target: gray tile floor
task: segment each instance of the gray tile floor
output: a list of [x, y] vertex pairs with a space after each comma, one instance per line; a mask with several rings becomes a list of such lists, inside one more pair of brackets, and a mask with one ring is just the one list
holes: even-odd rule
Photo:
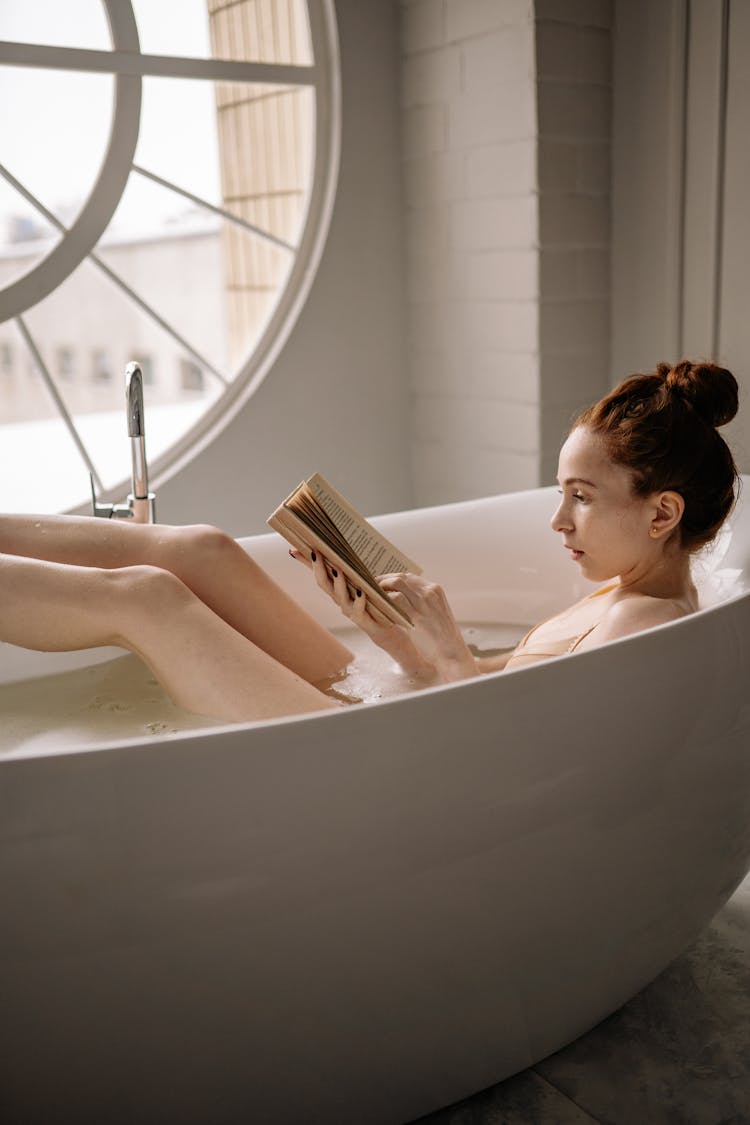
[[703, 1125], [750, 1125], [750, 875], [692, 946], [642, 992], [584, 1036], [533, 1067], [458, 1104], [419, 1119], [419, 1125]]

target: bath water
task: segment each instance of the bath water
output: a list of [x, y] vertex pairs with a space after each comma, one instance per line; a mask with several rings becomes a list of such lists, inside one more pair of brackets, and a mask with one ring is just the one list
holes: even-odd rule
[[[361, 630], [354, 628], [332, 630], [354, 653], [355, 659], [348, 672], [345, 680], [336, 684], [334, 694], [347, 702], [370, 702], [417, 690], [420, 685], [406, 674], [381, 650], [375, 647]], [[515, 647], [528, 630], [529, 626], [509, 625], [494, 623], [461, 623], [461, 629], [465, 640], [475, 655], [503, 652]]]
[[[94, 747], [113, 740], [144, 737], [154, 739], [219, 725], [216, 720], [195, 715], [173, 704], [146, 666], [137, 657], [127, 654], [99, 664], [11, 684], [0, 685], [0, 754], [23, 755]], [[411, 691], [418, 686], [356, 628], [334, 630], [355, 655], [354, 661], [345, 679], [336, 685], [336, 693], [345, 703], [373, 702]], [[477, 653], [504, 651], [515, 646], [528, 626], [468, 623], [461, 626], [468, 645]]]

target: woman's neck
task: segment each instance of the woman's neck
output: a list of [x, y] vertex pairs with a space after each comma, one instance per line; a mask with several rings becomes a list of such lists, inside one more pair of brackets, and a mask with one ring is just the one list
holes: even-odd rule
[[685, 551], [676, 549], [672, 550], [666, 549], [659, 557], [643, 566], [638, 572], [620, 576], [620, 590], [624, 593], [635, 593], [658, 598], [686, 601], [693, 608], [697, 608], [697, 593], [692, 580], [689, 554]]

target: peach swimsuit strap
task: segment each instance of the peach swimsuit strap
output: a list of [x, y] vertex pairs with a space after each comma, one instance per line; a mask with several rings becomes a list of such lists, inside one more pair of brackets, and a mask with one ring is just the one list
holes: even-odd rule
[[[596, 627], [596, 622], [578, 635], [553, 641], [546, 641], [543, 647], [536, 648], [528, 647], [529, 640], [536, 631], [544, 623], [539, 623], [530, 630], [518, 645], [514, 656], [557, 656], [572, 653], [577, 647]], [[614, 582], [591, 593], [588, 598], [593, 598], [604, 595], [617, 587], [618, 583]]]

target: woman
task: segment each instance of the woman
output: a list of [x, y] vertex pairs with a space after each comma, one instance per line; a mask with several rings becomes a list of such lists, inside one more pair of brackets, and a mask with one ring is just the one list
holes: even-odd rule
[[[714, 365], [683, 362], [673, 368], [663, 363], [651, 374], [633, 376], [578, 417], [559, 456], [560, 500], [551, 524], [586, 578], [605, 585], [569, 609], [536, 627], [509, 656], [476, 659], [467, 648], [441, 587], [410, 574], [385, 576], [380, 585], [407, 608], [416, 628], [377, 625], [361, 592], [350, 597], [345, 580], [317, 557], [311, 566], [318, 584], [350, 619], [421, 683], [446, 682], [492, 670], [521, 667], [553, 655], [585, 649], [691, 613], [698, 605], [690, 574], [690, 554], [711, 540], [732, 508], [737, 473], [731, 454], [717, 430], [737, 413], [737, 383], [731, 373]], [[0, 612], [0, 640], [47, 652], [116, 644], [140, 655], [175, 702], [186, 709], [223, 720], [244, 721], [339, 707], [325, 690], [344, 675], [352, 653], [281, 590], [233, 539], [210, 527], [174, 527], [107, 523], [89, 517], [1, 517], [0, 551], [4, 596]]]

